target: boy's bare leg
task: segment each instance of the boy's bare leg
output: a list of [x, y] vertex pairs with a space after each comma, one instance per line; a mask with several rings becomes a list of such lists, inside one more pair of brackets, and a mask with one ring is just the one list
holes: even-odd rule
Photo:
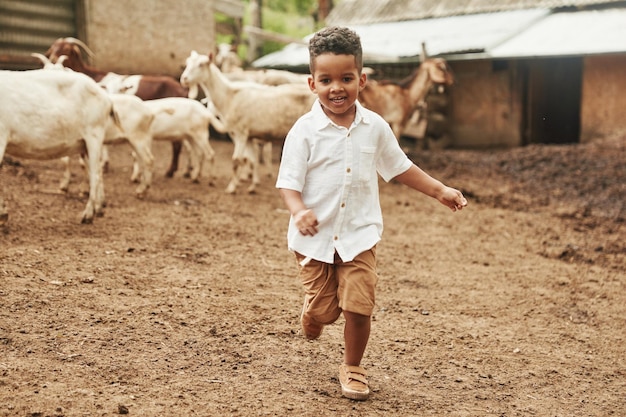
[[367, 316], [344, 311], [345, 322], [344, 333], [345, 344], [344, 363], [340, 366], [339, 373], [339, 379], [342, 390], [342, 395], [353, 400], [366, 400], [370, 392], [367, 379], [367, 373], [360, 365], [370, 334], [371, 318]]
[[353, 366], [359, 366], [369, 340], [371, 324], [371, 317], [355, 313], [344, 311], [345, 324], [344, 331], [345, 350], [344, 355], [344, 363]]

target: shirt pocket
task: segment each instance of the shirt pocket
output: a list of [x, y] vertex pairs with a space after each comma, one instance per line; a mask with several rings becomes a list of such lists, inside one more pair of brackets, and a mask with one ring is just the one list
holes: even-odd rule
[[359, 164], [359, 180], [362, 182], [369, 182], [375, 174], [375, 155], [376, 147], [360, 147]]

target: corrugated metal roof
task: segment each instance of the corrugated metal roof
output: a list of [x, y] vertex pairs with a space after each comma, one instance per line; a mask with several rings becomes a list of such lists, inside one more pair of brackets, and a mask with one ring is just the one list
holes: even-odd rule
[[[402, 62], [418, 62], [421, 49], [421, 43], [425, 41], [428, 54], [432, 56], [443, 56], [450, 60], [530, 57], [537, 56], [563, 56], [626, 52], [626, 7], [601, 10], [553, 13], [546, 9], [521, 10], [506, 12], [477, 14], [430, 19], [349, 26], [360, 35], [364, 52], [364, 60], [366, 64]], [[291, 44], [282, 50], [260, 58], [251, 65], [262, 68], [299, 68], [308, 67], [308, 51], [306, 45]]]
[[517, 34], [533, 23], [549, 14], [549, 10], [519, 10], [507, 12], [478, 14], [411, 21], [394, 22], [365, 25], [355, 25], [351, 27], [360, 35], [364, 52], [376, 55], [385, 55], [402, 58], [420, 56], [421, 43], [425, 42], [429, 55], [440, 55], [473, 52], [482, 52]]
[[[421, 43], [425, 42], [428, 54], [433, 56], [474, 52], [482, 52], [517, 34], [529, 25], [548, 14], [550, 10], [519, 10], [509, 12], [480, 14], [411, 21], [380, 23], [368, 25], [355, 25], [349, 26], [360, 35], [363, 48], [365, 65], [380, 62], [395, 62], [411, 58], [416, 62], [421, 52]], [[308, 66], [309, 59], [307, 46], [291, 44], [280, 51], [261, 57], [252, 64], [256, 67], [295, 67]]]
[[301, 67], [308, 67], [309, 63], [309, 58], [308, 47], [305, 45], [292, 43], [287, 45], [279, 51], [268, 54], [252, 62], [252, 67], [265, 68], [278, 68]]
[[333, 9], [326, 20], [328, 25], [354, 25], [412, 20], [471, 14], [500, 12], [524, 9], [553, 9], [570, 8], [579, 9], [592, 6], [616, 4], [623, 0], [485, 0], [341, 0]]
[[584, 55], [626, 52], [626, 8], [622, 9], [615, 9], [584, 11], [572, 13], [559, 13], [550, 15], [533, 25], [517, 36], [491, 49], [488, 54], [495, 58], [534, 57], [549, 56]]

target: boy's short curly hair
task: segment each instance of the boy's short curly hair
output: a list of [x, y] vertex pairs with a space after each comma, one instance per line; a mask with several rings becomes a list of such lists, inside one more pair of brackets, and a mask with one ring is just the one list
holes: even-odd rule
[[346, 27], [331, 26], [323, 29], [314, 34], [309, 43], [310, 69], [312, 74], [314, 71], [314, 61], [317, 56], [328, 53], [339, 55], [353, 55], [359, 72], [363, 69], [363, 57], [362, 48], [359, 35], [352, 30]]

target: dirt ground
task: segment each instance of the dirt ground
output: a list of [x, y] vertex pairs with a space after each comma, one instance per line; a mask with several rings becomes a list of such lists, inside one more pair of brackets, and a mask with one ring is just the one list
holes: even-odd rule
[[397, 183], [380, 184], [386, 231], [378, 250], [380, 279], [371, 337], [363, 363], [370, 375], [371, 397], [366, 403], [342, 399], [337, 377], [342, 355], [342, 320], [326, 328], [320, 340], [308, 342], [300, 335], [299, 318], [302, 296], [294, 258], [286, 249], [287, 214], [271, 180], [266, 178], [255, 194], [225, 195], [232, 143], [212, 142], [218, 154], [218, 178], [211, 188], [205, 176], [197, 185], [178, 174], [170, 180], [163, 177], [170, 158], [169, 143], [156, 143], [155, 183], [144, 200], [134, 198], [128, 146], [111, 147], [111, 167], [105, 178], [107, 209], [92, 225], [81, 225], [78, 219], [85, 203], [77, 164], [68, 196], [55, 191], [62, 172], [59, 161], [6, 161], [0, 172], [0, 185], [11, 216], [0, 234], [0, 415], [5, 416], [313, 416], [625, 416], [626, 409], [626, 144], [625, 137], [589, 145], [537, 146], [497, 151], [420, 151], [411, 157], [431, 174], [462, 190], [469, 199], [468, 209], [455, 213]]

